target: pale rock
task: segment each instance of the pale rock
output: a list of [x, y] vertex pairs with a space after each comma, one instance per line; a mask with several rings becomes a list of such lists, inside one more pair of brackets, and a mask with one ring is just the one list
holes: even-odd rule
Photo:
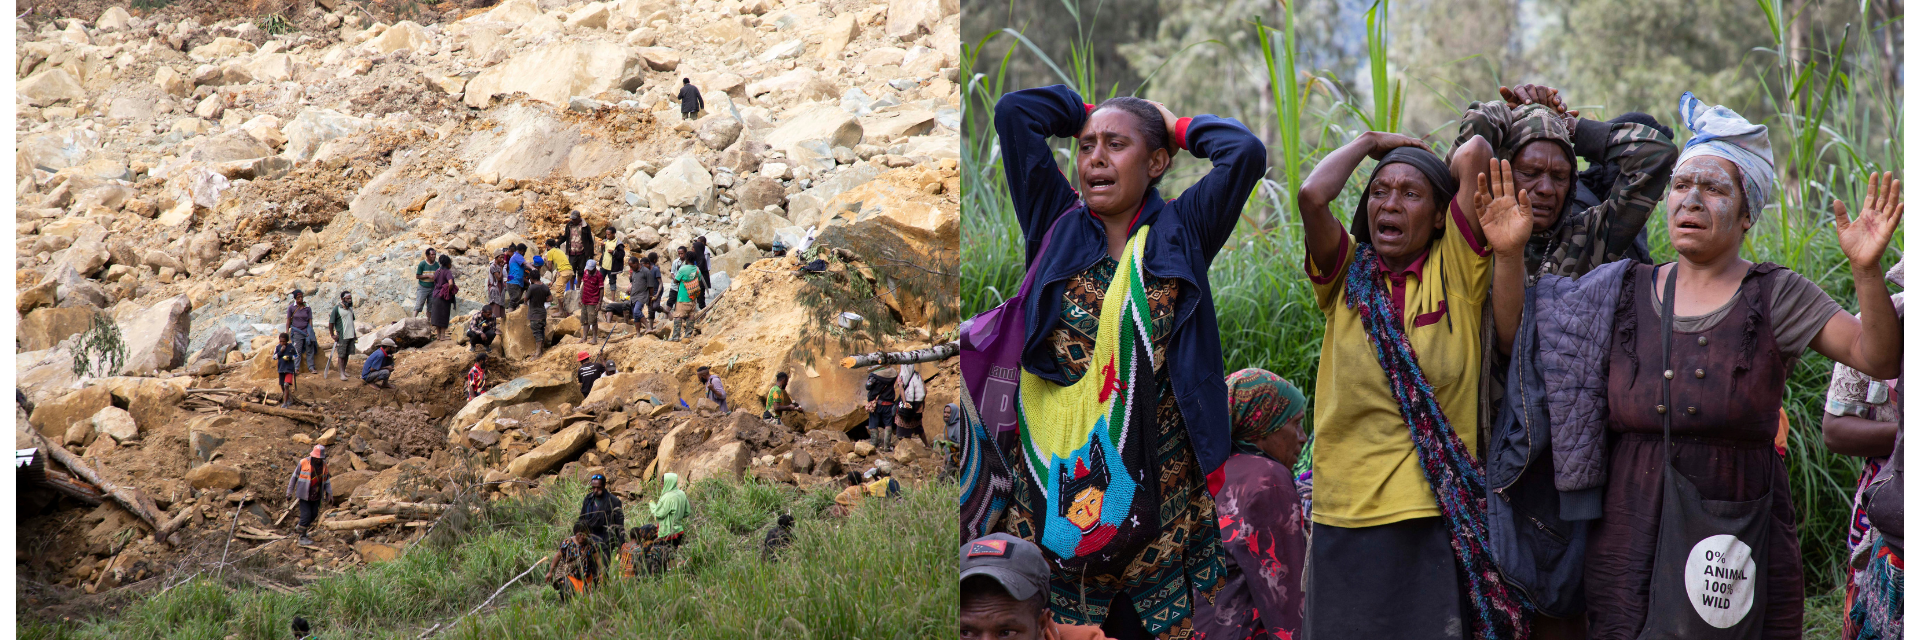
[[804, 52], [805, 45], [804, 41], [795, 39], [770, 47], [757, 58], [763, 62], [771, 62], [775, 60], [797, 57]]
[[756, 97], [771, 93], [778, 94], [777, 100], [815, 101], [832, 99], [838, 97], [838, 91], [832, 83], [822, 78], [819, 74], [808, 68], [797, 68], [777, 76], [749, 84], [746, 90], [747, 96]]
[[569, 28], [580, 28], [603, 29], [607, 27], [611, 12], [605, 3], [599, 2], [591, 2], [570, 14], [565, 23]]
[[[762, 208], [755, 208], [742, 215], [736, 234], [742, 239], [761, 249], [769, 249], [777, 239], [775, 230], [792, 226], [791, 222], [785, 218]], [[752, 204], [743, 199], [742, 206]]]
[[714, 201], [714, 187], [711, 176], [698, 160], [688, 154], [677, 158], [659, 171], [649, 182], [648, 189], [653, 208], [660, 209], [671, 207], [694, 207], [703, 212], [709, 211]]
[[70, 20], [66, 29], [62, 31], [60, 40], [65, 43], [77, 45], [92, 45], [92, 40], [79, 20]]
[[167, 65], [158, 65], [156, 69], [153, 83], [166, 93], [176, 97], [184, 97], [192, 90], [192, 81], [172, 67]]
[[111, 406], [99, 410], [90, 419], [90, 425], [95, 433], [111, 437], [118, 444], [123, 444], [139, 436], [139, 429], [132, 416], [125, 410]]
[[609, 42], [582, 41], [559, 43], [521, 53], [504, 63], [485, 70], [468, 81], [464, 97], [467, 105], [483, 109], [494, 95], [519, 91], [556, 106], [564, 104], [575, 95], [590, 96], [614, 89], [631, 90], [638, 87], [643, 77], [644, 60], [630, 48]]
[[281, 129], [281, 122], [279, 118], [270, 114], [265, 114], [254, 117], [241, 125], [240, 129], [261, 143], [273, 148], [281, 148], [287, 144], [288, 139]]
[[368, 120], [342, 114], [332, 110], [310, 108], [301, 111], [283, 130], [287, 138], [283, 153], [289, 159], [297, 162], [309, 159], [323, 144], [334, 139], [369, 131], [373, 126]]
[[108, 118], [119, 120], [145, 119], [152, 117], [154, 110], [154, 104], [152, 100], [128, 96], [114, 99], [110, 104], [106, 114]]
[[790, 180], [793, 176], [792, 171], [790, 166], [783, 162], [764, 162], [760, 168], [760, 176], [772, 180]]
[[285, 53], [273, 53], [259, 56], [250, 64], [246, 68], [249, 75], [256, 81], [272, 83], [284, 82], [295, 78], [299, 71], [299, 65], [292, 55]]
[[681, 54], [675, 49], [664, 47], [647, 46], [636, 49], [637, 53], [644, 59], [649, 69], [656, 71], [668, 72], [676, 70], [682, 59]]
[[62, 68], [53, 68], [38, 72], [16, 83], [16, 95], [25, 98], [25, 103], [30, 106], [44, 106], [65, 102], [78, 104], [86, 99], [86, 91], [75, 77]]
[[218, 93], [214, 93], [209, 95], [198, 104], [193, 111], [196, 116], [203, 119], [214, 120], [219, 118], [225, 109], [225, 97]]
[[[202, 138], [187, 155], [188, 162], [219, 163], [265, 157], [274, 155], [273, 150], [261, 141], [243, 130], [232, 130], [218, 135]], [[209, 204], [204, 206], [213, 207]]]
[[[38, 170], [51, 174], [59, 170], [82, 165], [100, 148], [101, 134], [87, 127], [75, 126], [27, 136], [20, 142], [16, 152], [16, 163], [20, 168]], [[65, 206], [51, 203], [42, 206]]]
[[189, 57], [197, 61], [206, 61], [242, 55], [254, 52], [257, 48], [251, 43], [244, 40], [221, 36], [206, 44], [196, 47], [189, 52]]
[[186, 475], [186, 479], [190, 485], [198, 489], [223, 489], [232, 490], [241, 487], [244, 482], [241, 472], [237, 469], [223, 464], [207, 463], [190, 470]]
[[722, 289], [718, 276], [723, 273], [739, 274], [745, 267], [766, 256], [759, 248], [748, 242], [710, 259], [710, 269], [714, 276], [716, 290]]
[[123, 370], [130, 375], [148, 375], [156, 372], [171, 370], [185, 363], [191, 324], [191, 303], [187, 295], [181, 295], [155, 304], [139, 313], [123, 331], [124, 341], [127, 346], [127, 357]]
[[103, 31], [118, 31], [128, 29], [131, 17], [125, 9], [118, 6], [113, 6], [104, 11], [95, 23], [96, 28]]
[[594, 440], [593, 422], [579, 422], [549, 437], [547, 441], [534, 449], [514, 459], [508, 466], [508, 472], [521, 478], [532, 479], [551, 470], [588, 447]]
[[866, 65], [870, 68], [884, 66], [899, 66], [905, 63], [906, 50], [895, 47], [877, 47], [862, 54], [854, 60], [859, 63]]
[[786, 152], [791, 157], [796, 155], [803, 143], [812, 142], [824, 143], [831, 162], [831, 147], [852, 147], [862, 141], [864, 132], [861, 121], [834, 104], [819, 104], [790, 116], [775, 129], [766, 135], [765, 142], [772, 149]]
[[719, 114], [708, 118], [697, 127], [696, 137], [709, 148], [717, 151], [723, 150], [737, 139], [743, 127], [740, 122], [729, 115]]
[[943, 19], [960, 11], [959, 0], [889, 0], [886, 9], [887, 20], [886, 34], [893, 37], [904, 39], [921, 32], [931, 33]]
[[364, 46], [368, 49], [382, 55], [402, 50], [417, 50], [427, 47], [431, 42], [431, 37], [424, 28], [412, 21], [402, 21], [386, 29], [377, 36], [367, 41]]
[[844, 12], [836, 16], [828, 25], [822, 33], [822, 42], [815, 54], [820, 58], [830, 60], [838, 59], [849, 44], [859, 37], [859, 24], [854, 13]]
[[911, 109], [878, 114], [860, 118], [859, 121], [867, 140], [877, 143], [889, 143], [902, 138], [923, 135], [933, 130], [938, 124], [935, 113], [929, 111]]
[[507, 0], [473, 19], [514, 24], [524, 24], [542, 15], [540, 8], [533, 0]]

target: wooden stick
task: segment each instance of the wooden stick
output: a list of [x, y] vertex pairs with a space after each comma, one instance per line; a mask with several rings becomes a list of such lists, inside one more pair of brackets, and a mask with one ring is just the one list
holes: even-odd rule
[[102, 502], [102, 496], [98, 488], [81, 480], [52, 469], [44, 469], [44, 475], [47, 485], [60, 493], [80, 501], [90, 506], [99, 506]]
[[849, 355], [841, 360], [841, 366], [848, 369], [881, 365], [914, 364], [926, 362], [936, 362], [958, 355], [958, 341], [940, 344], [924, 349], [900, 352], [874, 352], [865, 354]]
[[400, 521], [400, 517], [393, 515], [383, 515], [355, 520], [320, 522], [323, 528], [333, 531], [367, 529], [396, 523]]
[[421, 517], [442, 514], [451, 507], [447, 504], [419, 503], [381, 500], [383, 501], [372, 501], [367, 509], [368, 513], [379, 515], [395, 515]]
[[167, 539], [172, 530], [162, 526], [149, 507], [142, 504], [145, 500], [145, 496], [132, 489], [115, 485], [107, 481], [78, 457], [58, 446], [54, 445], [34, 429], [26, 429], [39, 447], [75, 474], [101, 489], [104, 493], [143, 521], [153, 533], [155, 538], [170, 546]]
[[250, 402], [237, 402], [238, 408], [247, 411], [291, 419], [316, 425], [322, 424], [324, 417], [319, 414], [310, 412], [288, 409]]
[[[453, 629], [459, 621], [478, 612], [487, 606], [509, 587], [532, 572], [536, 568], [550, 560], [552, 556], [542, 557], [542, 558], [531, 565], [523, 572], [497, 589], [492, 595], [471, 611], [461, 616], [445, 626], [446, 629]], [[437, 625], [420, 636], [420, 638], [425, 638], [439, 630], [441, 626]]]

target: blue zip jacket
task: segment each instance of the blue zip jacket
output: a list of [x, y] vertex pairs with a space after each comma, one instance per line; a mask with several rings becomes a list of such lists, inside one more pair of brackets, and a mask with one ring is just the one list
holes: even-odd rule
[[[1171, 133], [1177, 146], [1214, 163], [1208, 174], [1173, 201], [1163, 201], [1156, 188], [1148, 191], [1133, 226], [1152, 225], [1145, 245], [1143, 270], [1149, 275], [1178, 281], [1180, 294], [1167, 355], [1173, 390], [1209, 490], [1219, 489], [1219, 469], [1231, 453], [1230, 421], [1221, 342], [1207, 273], [1211, 263], [1233, 232], [1244, 204], [1267, 169], [1266, 146], [1243, 125], [1233, 119], [1205, 115], [1180, 119]], [[1067, 383], [1044, 338], [1058, 326], [1066, 281], [1108, 256], [1104, 227], [1091, 213], [1056, 164], [1047, 137], [1075, 137], [1084, 126], [1092, 109], [1069, 86], [1056, 85], [1006, 94], [996, 103], [995, 124], [1002, 148], [1003, 168], [1018, 220], [1025, 236], [1025, 257], [1029, 270], [1035, 270], [1034, 291], [1026, 300], [1027, 325], [1021, 362], [1026, 371], [1060, 385]], [[1033, 261], [1047, 232], [1057, 219], [1061, 221], [1046, 255], [1038, 264]]]
[[525, 259], [522, 254], [517, 252], [511, 255], [507, 268], [507, 283], [516, 286], [524, 286], [525, 280]]

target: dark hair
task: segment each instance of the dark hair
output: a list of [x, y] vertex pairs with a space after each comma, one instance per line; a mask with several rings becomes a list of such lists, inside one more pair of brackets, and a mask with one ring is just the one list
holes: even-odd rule
[[590, 533], [591, 527], [584, 521], [576, 521], [573, 527], [573, 532], [577, 534], [580, 533]]
[[280, 341], [286, 341], [290, 340], [290, 334], [286, 332], [281, 332], [278, 337]]
[[630, 529], [629, 534], [630, 539], [634, 541], [640, 541], [642, 538], [642, 528], [637, 527]]
[[651, 523], [643, 524], [638, 530], [639, 534], [644, 538], [652, 538], [657, 537], [658, 525]]
[[[978, 574], [961, 581], [961, 599], [963, 608], [969, 601], [981, 598], [1014, 600], [1012, 594], [1006, 590], [1003, 584], [991, 576]], [[1044, 615], [1047, 609], [1047, 589], [1041, 589], [1032, 597], [1024, 601], [1018, 601], [1024, 613], [1036, 617]]]
[[789, 514], [783, 514], [778, 517], [777, 522], [778, 525], [783, 528], [791, 528], [794, 522], [793, 517]]
[[850, 486], [857, 485], [861, 483], [861, 477], [859, 473], [854, 471], [849, 471], [846, 475], [846, 480]]
[[658, 256], [657, 252], [649, 251], [646, 255], [646, 259], [649, 263], [653, 263], [658, 261]]
[[782, 371], [776, 374], [776, 379], [789, 379], [790, 375], [788, 372]]
[[[1155, 105], [1147, 100], [1131, 96], [1117, 96], [1103, 101], [1095, 107], [1094, 112], [1111, 107], [1132, 115], [1138, 122], [1143, 144], [1150, 150], [1163, 149], [1169, 151], [1170, 161], [1167, 169], [1171, 171], [1171, 159], [1175, 152], [1171, 133], [1167, 128], [1164, 119]], [[1154, 178], [1149, 182], [1149, 188], [1156, 187], [1164, 176], [1164, 171], [1162, 176]]]
[[701, 366], [696, 369], [696, 373], [710, 373], [712, 367], [708, 366]]
[[309, 623], [302, 617], [296, 616], [292, 619], [291, 628], [292, 632], [295, 633], [297, 638], [303, 638], [310, 634], [311, 630]]
[[690, 84], [690, 78], [684, 78], [683, 76], [683, 84]]
[[429, 246], [424, 249], [423, 254], [435, 254], [437, 253], [435, 249]]
[[452, 259], [448, 256], [443, 254], [439, 256], [438, 263], [441, 268], [450, 269], [452, 268]]

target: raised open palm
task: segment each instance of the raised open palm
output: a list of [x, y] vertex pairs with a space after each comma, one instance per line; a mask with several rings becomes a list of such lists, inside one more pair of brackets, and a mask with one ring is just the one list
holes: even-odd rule
[[1845, 204], [1836, 199], [1832, 205], [1836, 231], [1841, 249], [1855, 268], [1877, 267], [1897, 229], [1904, 212], [1899, 180], [1894, 178], [1891, 172], [1869, 175], [1868, 192], [1858, 217], [1850, 219]]
[[1497, 253], [1515, 255], [1523, 249], [1532, 231], [1531, 201], [1528, 192], [1516, 188], [1510, 162], [1495, 158], [1489, 160], [1489, 171], [1478, 176], [1479, 188], [1475, 196], [1476, 213], [1491, 248]]

